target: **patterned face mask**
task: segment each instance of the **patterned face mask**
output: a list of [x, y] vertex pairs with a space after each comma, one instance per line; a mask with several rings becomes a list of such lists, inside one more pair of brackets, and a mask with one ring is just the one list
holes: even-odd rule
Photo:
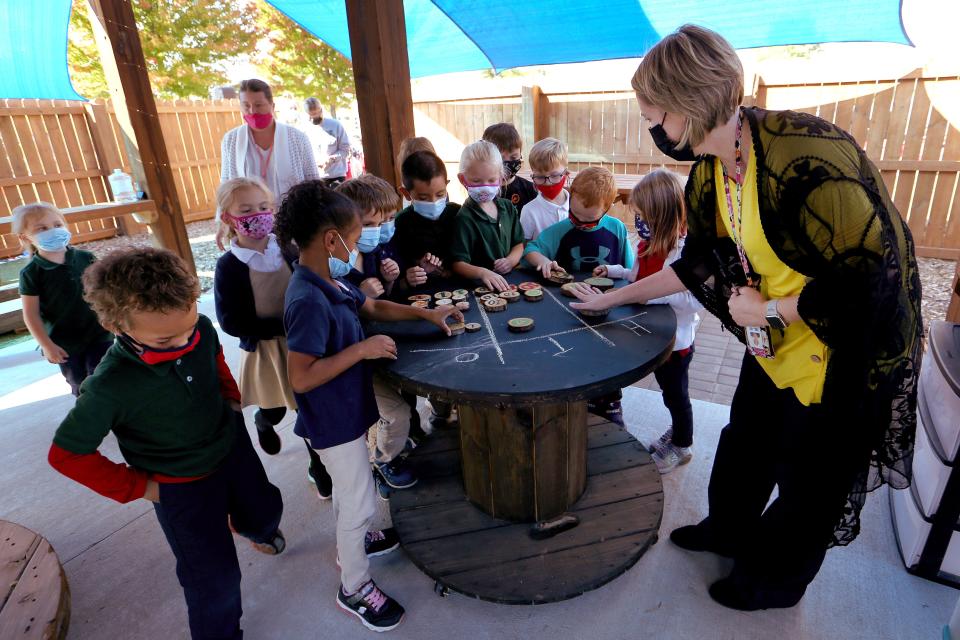
[[274, 213], [271, 211], [263, 211], [242, 216], [230, 216], [234, 223], [234, 227], [238, 234], [242, 236], [254, 239], [261, 239], [265, 237], [272, 231], [274, 223]]

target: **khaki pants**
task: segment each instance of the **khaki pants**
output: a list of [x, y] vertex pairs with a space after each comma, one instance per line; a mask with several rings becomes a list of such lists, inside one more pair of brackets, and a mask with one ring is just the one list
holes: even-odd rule
[[381, 375], [374, 375], [374, 389], [378, 408], [381, 418], [368, 432], [368, 447], [370, 451], [370, 460], [378, 463], [391, 461], [403, 450], [410, 430], [410, 415], [411, 409], [401, 396], [398, 388], [390, 385]]
[[365, 536], [376, 513], [375, 488], [369, 462], [368, 453], [364, 436], [334, 447], [316, 450], [332, 480], [333, 490], [333, 505], [336, 521], [337, 554], [341, 569], [341, 581], [344, 591], [349, 594], [355, 592], [370, 579], [369, 564], [365, 549]]

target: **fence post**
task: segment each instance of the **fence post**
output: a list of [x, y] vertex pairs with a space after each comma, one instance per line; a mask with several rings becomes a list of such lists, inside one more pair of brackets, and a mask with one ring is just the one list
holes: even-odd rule
[[[112, 124], [104, 104], [88, 102], [83, 104], [91, 135], [95, 154], [103, 176], [108, 177], [114, 168], [122, 168], [122, 161], [112, 140]], [[132, 214], [116, 217], [119, 235], [132, 235], [146, 231], [146, 225], [141, 224], [135, 220]], [[107, 186], [112, 197], [112, 187], [107, 179]]]
[[751, 79], [749, 77], [745, 83], [745, 88], [744, 105], [766, 108], [767, 90], [762, 78], [759, 74], [753, 74]]
[[547, 136], [543, 126], [543, 114], [542, 110], [543, 94], [539, 85], [521, 87], [521, 135], [524, 147], [528, 152], [535, 142]]
[[960, 324], [960, 260], [958, 260], [952, 286], [952, 293], [946, 316], [946, 321]]

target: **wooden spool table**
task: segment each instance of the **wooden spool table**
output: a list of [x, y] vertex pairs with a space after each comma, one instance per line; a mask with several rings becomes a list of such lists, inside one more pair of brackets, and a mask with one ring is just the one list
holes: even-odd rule
[[64, 572], [56, 554], [51, 546], [44, 538], [24, 527], [5, 521], [0, 521], [0, 638], [5, 640], [56, 639], [66, 638], [70, 616], [70, 591]]
[[[421, 480], [415, 487], [392, 494], [392, 518], [409, 557], [440, 586], [496, 602], [535, 603], [566, 599], [603, 584], [629, 568], [655, 539], [663, 505], [659, 475], [645, 450], [619, 426], [609, 423], [588, 426], [586, 400], [633, 384], [670, 356], [677, 320], [668, 305], [630, 306], [613, 309], [607, 317], [587, 322], [571, 309], [557, 287], [545, 287], [543, 301], [510, 303], [505, 312], [487, 313], [473, 293], [465, 321], [481, 323], [481, 331], [448, 338], [426, 323], [370, 324], [367, 334], [386, 333], [397, 341], [399, 359], [385, 364], [384, 374], [406, 390], [449, 400], [459, 406], [460, 428], [451, 435], [433, 436], [408, 458]], [[580, 518], [580, 525], [549, 540], [533, 541], [528, 534], [531, 522], [548, 520], [571, 510]], [[520, 334], [508, 332], [507, 321], [516, 317], [534, 318], [535, 330]], [[513, 273], [507, 278], [513, 284], [536, 279], [532, 274]], [[538, 573], [535, 580], [526, 578], [531, 571]]]

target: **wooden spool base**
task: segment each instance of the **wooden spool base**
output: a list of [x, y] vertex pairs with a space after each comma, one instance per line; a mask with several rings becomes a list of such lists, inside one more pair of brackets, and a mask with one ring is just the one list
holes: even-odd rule
[[392, 493], [390, 504], [392, 518], [407, 555], [419, 569], [437, 581], [438, 591], [451, 590], [469, 596], [503, 604], [538, 604], [566, 600], [597, 588], [626, 572], [656, 540], [664, 506], [661, 479], [648, 453], [623, 428], [593, 415], [588, 418], [587, 487], [581, 498], [568, 509], [580, 518], [580, 525], [546, 540], [536, 541], [529, 536], [530, 524], [493, 518], [474, 506], [466, 497], [461, 476], [459, 430], [435, 432], [407, 458], [420, 480], [414, 487]]
[[46, 539], [20, 525], [0, 520], [0, 638], [26, 640], [36, 639], [55, 640], [66, 638], [70, 619], [70, 592], [66, 577], [56, 553]]

